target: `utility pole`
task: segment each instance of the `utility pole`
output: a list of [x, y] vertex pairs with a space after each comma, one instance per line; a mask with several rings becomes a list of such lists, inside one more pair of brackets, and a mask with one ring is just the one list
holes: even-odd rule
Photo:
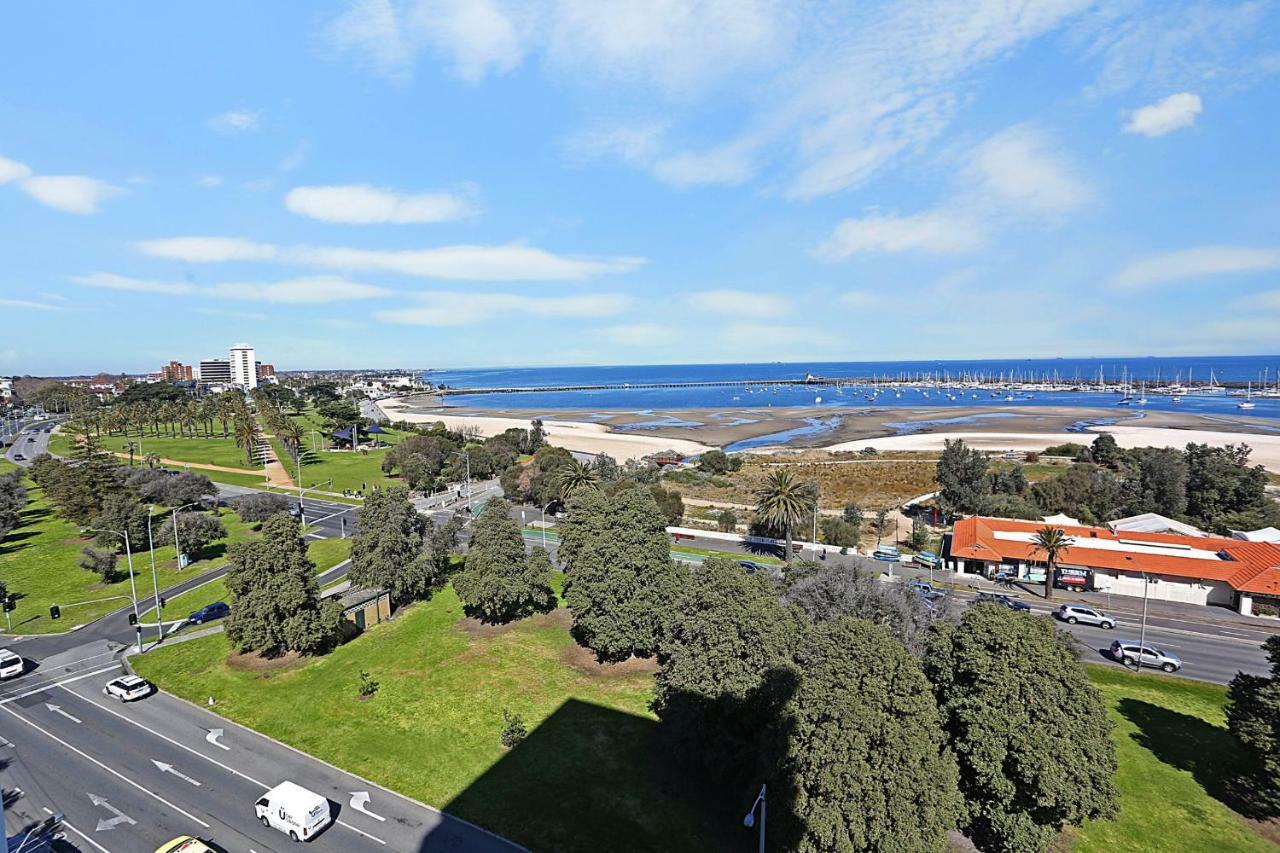
[[1139, 649], [1137, 657], [1137, 665], [1134, 672], [1141, 672], [1142, 660], [1145, 648], [1145, 635], [1148, 607], [1148, 594], [1150, 582], [1148, 575], [1144, 572], [1142, 575], [1144, 583], [1143, 609], [1140, 633]]

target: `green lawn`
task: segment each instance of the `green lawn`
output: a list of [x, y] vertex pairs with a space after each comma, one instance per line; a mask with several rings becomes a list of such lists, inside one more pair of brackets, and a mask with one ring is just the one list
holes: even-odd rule
[[[215, 696], [221, 713], [320, 757], [540, 850], [593, 851], [617, 848], [621, 838], [630, 850], [697, 851], [723, 847], [706, 828], [706, 818], [682, 797], [664, 795], [655, 721], [648, 708], [653, 676], [644, 669], [602, 674], [578, 660], [562, 612], [525, 620], [508, 629], [470, 634], [459, 626], [462, 608], [450, 588], [326, 656], [277, 670], [249, 672], [227, 666], [228, 642], [218, 634], [133, 658], [135, 669], [193, 702]], [[522, 715], [532, 734], [520, 747], [506, 752], [499, 742], [503, 708]], [[359, 671], [367, 669], [382, 687], [368, 702], [356, 699]]]
[[[234, 439], [218, 437], [209, 438], [201, 437], [186, 438], [165, 436], [138, 436], [104, 435], [99, 438], [100, 448], [111, 453], [127, 452], [125, 445], [128, 441], [141, 442], [141, 451], [137, 455], [138, 462], [146, 453], [155, 452], [163, 458], [192, 463], [216, 465], [245, 469], [252, 469], [258, 466], [249, 464], [244, 451], [236, 446]], [[50, 436], [49, 450], [56, 455], [69, 456], [73, 448], [73, 434], [57, 431]]]
[[[228, 600], [228, 594], [224, 579], [218, 578], [205, 584], [166, 600], [166, 605], [161, 613], [162, 620], [167, 621], [184, 618], [192, 612], [210, 603]], [[351, 545], [351, 539], [324, 539], [309, 541], [308, 548], [310, 557], [316, 564], [317, 572], [322, 572], [336, 565], [349, 557]]]
[[[14, 633], [39, 633], [63, 631], [80, 624], [85, 624], [126, 604], [130, 591], [126, 558], [120, 557], [118, 567], [125, 579], [102, 585], [98, 576], [79, 567], [80, 550], [91, 542], [79, 536], [79, 527], [56, 516], [40, 490], [28, 480], [29, 502], [22, 514], [20, 526], [0, 545], [0, 577], [18, 597], [12, 617]], [[175, 550], [170, 546], [155, 549], [156, 581], [161, 589], [218, 565], [227, 542], [250, 535], [251, 529], [226, 508], [220, 512], [229, 538], [212, 545], [184, 570], [177, 570]], [[132, 555], [139, 596], [153, 589], [150, 552], [144, 550]], [[61, 607], [61, 620], [49, 619], [49, 606], [55, 602]], [[156, 524], [163, 524], [168, 515], [156, 517]]]
[[[1073, 832], [1073, 851], [1277, 851], [1280, 846], [1267, 840], [1223, 801], [1230, 801], [1223, 788], [1242, 756], [1226, 729], [1224, 713], [1225, 687], [1159, 675], [1137, 675], [1116, 666], [1088, 665], [1090, 679], [1101, 689], [1115, 724], [1121, 811], [1117, 820], [1093, 822]], [[1280, 825], [1274, 825], [1270, 837], [1280, 839]]]

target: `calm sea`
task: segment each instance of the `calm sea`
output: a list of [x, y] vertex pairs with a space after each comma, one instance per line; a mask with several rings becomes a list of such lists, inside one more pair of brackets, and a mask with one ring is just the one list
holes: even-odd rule
[[[1173, 379], [1235, 383], [1253, 382], [1255, 390], [1275, 390], [1280, 368], [1280, 355], [1275, 356], [1138, 358], [775, 363], [760, 364], [592, 366], [434, 370], [422, 374], [427, 381], [456, 388], [538, 387], [572, 385], [643, 384], [728, 380], [802, 378], [807, 374], [831, 377], [895, 377], [927, 374], [959, 376], [981, 374], [987, 377], [1056, 378], [1065, 383], [1096, 381], [1100, 370], [1104, 379], [1112, 383], [1126, 376], [1133, 381], [1136, 393], [1144, 382], [1166, 382]], [[618, 410], [645, 411], [659, 409], [765, 409], [778, 406], [851, 407], [954, 408], [976, 406], [1082, 406], [1115, 408], [1118, 418], [1144, 411], [1179, 411], [1209, 415], [1246, 415], [1280, 420], [1280, 397], [1254, 397], [1255, 409], [1238, 410], [1239, 397], [1189, 394], [1176, 404], [1167, 396], [1148, 392], [1146, 406], [1116, 406], [1117, 394], [1086, 392], [1013, 392], [1013, 402], [987, 391], [947, 391], [907, 388], [879, 393], [874, 402], [865, 399], [870, 389], [822, 387], [752, 387], [674, 388], [466, 395], [450, 398], [451, 404], [487, 408]]]

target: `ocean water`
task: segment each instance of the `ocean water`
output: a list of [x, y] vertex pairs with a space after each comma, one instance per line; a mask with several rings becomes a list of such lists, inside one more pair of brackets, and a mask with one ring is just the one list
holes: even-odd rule
[[[801, 379], [806, 376], [895, 378], [923, 374], [975, 375], [1056, 379], [1066, 383], [1095, 381], [1100, 372], [1109, 383], [1127, 375], [1138, 392], [1140, 383], [1192, 378], [1199, 383], [1214, 377], [1219, 383], [1254, 383], [1255, 390], [1275, 388], [1280, 372], [1280, 355], [1273, 356], [856, 362], [678, 365], [591, 366], [433, 370], [423, 373], [424, 380], [454, 388], [544, 387], [569, 385], [642, 384], [735, 380]], [[971, 391], [904, 388], [895, 390], [884, 389], [870, 402], [867, 388], [819, 386], [787, 387], [753, 386], [532, 392], [516, 394], [470, 394], [448, 398], [453, 405], [483, 408], [516, 408], [551, 411], [568, 409], [641, 411], [701, 408], [766, 413], [770, 408], [804, 406], [821, 408], [900, 408], [923, 410], [984, 406], [1016, 407], [1075, 406], [1114, 408], [1118, 417], [1132, 417], [1144, 411], [1171, 411], [1220, 416], [1242, 415], [1280, 420], [1280, 397], [1254, 397], [1255, 409], [1239, 410], [1237, 396], [1185, 395], [1177, 404], [1162, 394], [1146, 393], [1147, 405], [1116, 406], [1117, 393], [1013, 391], [1013, 401], [985, 390]]]

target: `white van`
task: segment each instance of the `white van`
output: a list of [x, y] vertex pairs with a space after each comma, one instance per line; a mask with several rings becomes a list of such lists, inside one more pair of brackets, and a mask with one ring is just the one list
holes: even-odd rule
[[331, 820], [329, 803], [326, 798], [289, 781], [285, 781], [268, 791], [255, 804], [256, 815], [265, 826], [277, 829], [287, 834], [292, 841], [309, 840], [319, 833]]
[[7, 679], [19, 676], [23, 674], [25, 668], [23, 659], [19, 655], [6, 648], [0, 650], [0, 679]]

